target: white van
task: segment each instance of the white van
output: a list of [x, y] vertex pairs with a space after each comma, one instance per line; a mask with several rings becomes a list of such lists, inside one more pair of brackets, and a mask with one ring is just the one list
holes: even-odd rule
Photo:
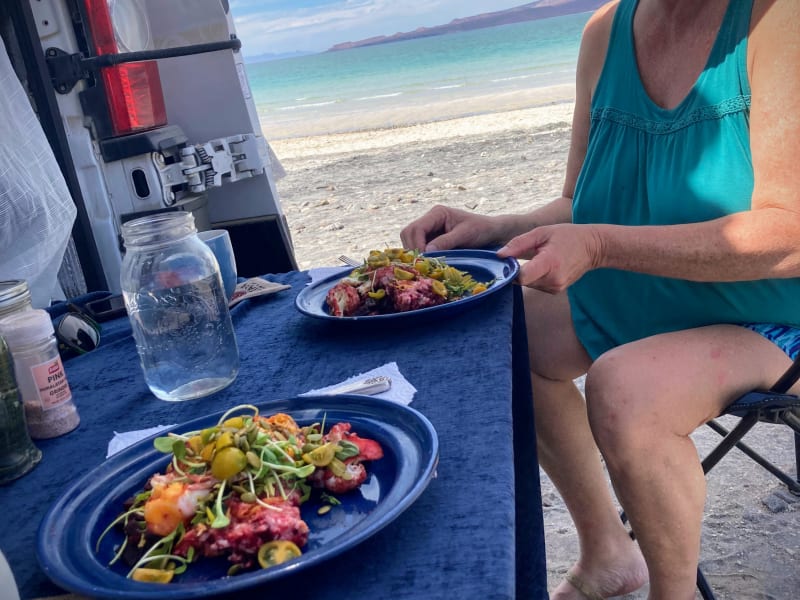
[[274, 185], [275, 170], [280, 168], [261, 130], [227, 0], [3, 0], [0, 4], [0, 35], [18, 78], [24, 86], [61, 169], [78, 212], [71, 241], [59, 278], [67, 297], [94, 290], [119, 291], [119, 270], [123, 252], [119, 224], [137, 216], [158, 211], [181, 210], [193, 212], [198, 229], [223, 228], [230, 232], [240, 277], [289, 271], [296, 268], [290, 235]]

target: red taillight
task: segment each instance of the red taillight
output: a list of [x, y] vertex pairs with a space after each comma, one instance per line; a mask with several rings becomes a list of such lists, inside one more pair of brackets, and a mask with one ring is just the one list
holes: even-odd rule
[[[167, 122], [165, 106], [157, 62], [153, 61], [144, 61], [101, 68], [102, 80], [105, 88], [114, 135], [124, 135], [165, 125]], [[118, 49], [108, 5], [108, 0], [85, 0], [91, 34], [97, 55], [118, 53]]]
[[157, 63], [153, 61], [142, 62], [130, 63], [102, 69], [102, 75], [108, 99], [111, 119], [115, 134], [120, 135], [166, 125], [166, 112]]

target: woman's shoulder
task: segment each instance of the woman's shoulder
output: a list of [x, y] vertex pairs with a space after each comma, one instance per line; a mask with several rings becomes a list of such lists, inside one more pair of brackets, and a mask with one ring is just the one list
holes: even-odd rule
[[620, 0], [613, 0], [597, 9], [589, 19], [584, 27], [582, 36], [578, 69], [579, 69], [578, 77], [587, 85], [589, 89], [593, 90], [599, 78], [606, 58], [614, 17]]
[[[788, 44], [795, 47], [800, 43], [800, 4], [795, 0], [754, 0], [751, 17], [749, 46], [753, 46], [756, 51], [762, 47], [770, 48], [774, 46], [779, 47], [784, 47]], [[757, 53], [751, 52], [751, 56]]]

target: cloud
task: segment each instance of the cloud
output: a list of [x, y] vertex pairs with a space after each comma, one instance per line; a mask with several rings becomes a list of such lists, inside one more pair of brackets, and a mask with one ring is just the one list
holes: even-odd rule
[[243, 41], [243, 50], [246, 55], [287, 52], [297, 50], [322, 51], [339, 42], [351, 41], [445, 23], [454, 18], [491, 11], [521, 4], [517, 1], [504, 2], [443, 0], [402, 1], [382, 0], [283, 0], [230, 0], [238, 35]]

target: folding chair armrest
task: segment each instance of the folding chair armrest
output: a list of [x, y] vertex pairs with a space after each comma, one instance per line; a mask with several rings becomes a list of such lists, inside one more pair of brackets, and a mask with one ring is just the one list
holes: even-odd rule
[[726, 408], [723, 414], [729, 414], [739, 416], [743, 416], [748, 413], [755, 411], [760, 411], [761, 419], [777, 422], [776, 418], [769, 418], [779, 412], [789, 409], [797, 410], [800, 409], [800, 397], [790, 394], [778, 393], [770, 391], [766, 392], [756, 391], [752, 391], [742, 396]]

